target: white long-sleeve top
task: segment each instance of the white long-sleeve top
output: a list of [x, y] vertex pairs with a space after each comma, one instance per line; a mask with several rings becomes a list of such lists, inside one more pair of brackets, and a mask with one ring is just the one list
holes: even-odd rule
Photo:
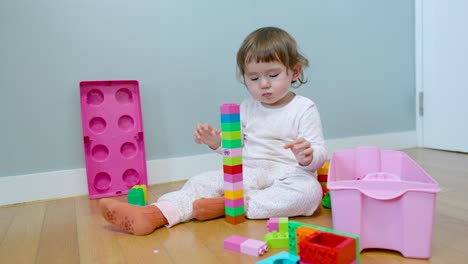
[[[250, 164], [256, 164], [256, 161], [269, 161], [301, 168], [308, 172], [312, 173], [321, 167], [327, 158], [327, 150], [325, 146], [320, 116], [317, 107], [313, 101], [300, 95], [296, 95], [291, 102], [284, 106], [277, 108], [269, 108], [264, 106], [259, 102], [250, 97], [242, 102], [240, 109], [241, 125], [243, 136], [243, 164], [247, 166]], [[284, 145], [300, 137], [302, 137], [311, 143], [313, 150], [313, 161], [307, 166], [301, 166], [290, 149], [284, 149]]]

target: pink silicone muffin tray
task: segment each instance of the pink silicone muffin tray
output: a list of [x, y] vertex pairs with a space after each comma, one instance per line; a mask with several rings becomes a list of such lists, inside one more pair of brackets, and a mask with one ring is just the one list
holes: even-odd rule
[[126, 194], [131, 187], [137, 184], [147, 185], [147, 179], [146, 160], [138, 80], [119, 80], [117, 81], [86, 81], [80, 82], [80, 98], [85, 159], [89, 196], [92, 199]]

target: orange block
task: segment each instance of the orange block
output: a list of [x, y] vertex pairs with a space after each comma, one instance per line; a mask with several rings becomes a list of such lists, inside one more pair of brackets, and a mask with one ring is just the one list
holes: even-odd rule
[[235, 216], [235, 217], [227, 215], [225, 217], [226, 222], [227, 222], [234, 225], [244, 222], [245, 222], [245, 214], [241, 214], [243, 215]]
[[304, 226], [300, 226], [300, 227], [296, 229], [296, 247], [298, 252], [297, 253], [299, 257], [300, 251], [299, 243], [303, 240], [315, 233], [319, 231], [318, 230], [310, 227]]

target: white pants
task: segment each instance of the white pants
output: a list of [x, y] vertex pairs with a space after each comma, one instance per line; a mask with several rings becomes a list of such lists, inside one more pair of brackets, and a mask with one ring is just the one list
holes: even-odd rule
[[[322, 197], [322, 188], [314, 175], [297, 167], [290, 167], [280, 164], [262, 161], [248, 166], [244, 164], [243, 169], [245, 209], [246, 217], [252, 219], [264, 219], [274, 217], [308, 216], [313, 214], [320, 204]], [[206, 198], [221, 197], [224, 195], [224, 180], [223, 173], [221, 170], [201, 173], [189, 179], [180, 190], [165, 194], [159, 198], [155, 205], [162, 202], [173, 206], [172, 211], [176, 208], [179, 215], [176, 222], [169, 220], [170, 226], [193, 219], [193, 212], [192, 205], [194, 201], [202, 197]], [[167, 217], [170, 216], [164, 212], [164, 208], [160, 207], [163, 214]]]

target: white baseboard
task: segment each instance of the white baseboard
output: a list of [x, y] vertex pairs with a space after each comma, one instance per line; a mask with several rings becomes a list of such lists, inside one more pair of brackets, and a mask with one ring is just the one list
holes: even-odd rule
[[[0, 206], [33, 201], [61, 198], [80, 195], [87, 195], [88, 191], [87, 186], [86, 173], [84, 168], [80, 169], [76, 169], [14, 176], [0, 177]], [[148, 182], [150, 185], [154, 184], [184, 180], [203, 171], [220, 169], [220, 165], [222, 162], [221, 156], [215, 153], [206, 154], [158, 160], [151, 160], [147, 162]], [[326, 143], [329, 150], [329, 155], [335, 151], [355, 148], [361, 146], [373, 146], [385, 149], [401, 149], [415, 147], [417, 146], [417, 136], [416, 131], [406, 131], [401, 132], [353, 137], [328, 140]]]

